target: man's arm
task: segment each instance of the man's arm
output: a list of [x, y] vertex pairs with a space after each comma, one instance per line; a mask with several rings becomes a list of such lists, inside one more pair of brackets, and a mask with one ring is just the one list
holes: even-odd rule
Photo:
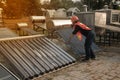
[[71, 43], [70, 42], [73, 37], [79, 30], [79, 26], [76, 26], [76, 27], [72, 33], [69, 37], [68, 41], [67, 42], [67, 43]]
[[76, 24], [74, 31], [71, 33], [74, 35], [80, 30], [82, 29], [77, 25]]
[[69, 36], [68, 42], [69, 44], [74, 35], [72, 34]]

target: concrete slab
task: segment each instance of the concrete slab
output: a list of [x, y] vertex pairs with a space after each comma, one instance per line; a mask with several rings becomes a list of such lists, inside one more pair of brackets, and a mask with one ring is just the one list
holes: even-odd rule
[[13, 32], [13, 31], [8, 28], [0, 28], [0, 38], [8, 38], [13, 37], [17, 37], [18, 35]]

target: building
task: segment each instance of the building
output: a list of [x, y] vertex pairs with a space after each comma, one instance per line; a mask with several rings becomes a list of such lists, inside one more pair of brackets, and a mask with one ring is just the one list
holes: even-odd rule
[[68, 17], [80, 12], [80, 10], [76, 7], [71, 7], [73, 8], [69, 8], [67, 11], [67, 15]]
[[47, 10], [46, 13], [46, 17], [49, 18], [54, 18], [54, 17], [56, 10], [52, 9], [54, 10]]
[[62, 8], [58, 8], [60, 9], [56, 10], [54, 17], [59, 18], [66, 18], [67, 17], [66, 13], [66, 9]]

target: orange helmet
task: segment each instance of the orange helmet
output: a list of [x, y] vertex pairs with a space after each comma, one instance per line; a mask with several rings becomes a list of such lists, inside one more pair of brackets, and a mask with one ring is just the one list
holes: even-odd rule
[[72, 22], [78, 21], [80, 19], [76, 16], [72, 16], [71, 19]]

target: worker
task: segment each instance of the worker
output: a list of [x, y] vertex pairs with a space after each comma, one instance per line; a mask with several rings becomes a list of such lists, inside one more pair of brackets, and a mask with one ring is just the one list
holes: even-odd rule
[[89, 61], [89, 59], [95, 60], [95, 55], [91, 47], [92, 44], [94, 40], [94, 33], [91, 28], [88, 27], [84, 24], [80, 22], [78, 17], [76, 16], [72, 16], [71, 20], [72, 22], [72, 26], [73, 30], [72, 35], [70, 35], [68, 42], [70, 42], [70, 41], [75, 34], [81, 42], [82, 39], [84, 35], [86, 37], [84, 47], [85, 45], [85, 58], [81, 60], [84, 61]]

